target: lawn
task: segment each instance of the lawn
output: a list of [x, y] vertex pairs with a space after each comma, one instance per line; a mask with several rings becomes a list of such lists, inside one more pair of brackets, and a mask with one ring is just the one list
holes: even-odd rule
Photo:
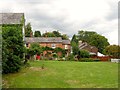
[[[118, 86], [118, 65], [117, 63], [105, 62], [84, 62], [66, 61], [33, 61], [35, 62], [30, 62], [30, 67], [24, 68], [18, 73], [3, 75], [3, 83], [4, 83], [3, 87], [6, 88], [44, 88], [117, 88]], [[44, 63], [44, 69], [41, 69], [41, 68]]]

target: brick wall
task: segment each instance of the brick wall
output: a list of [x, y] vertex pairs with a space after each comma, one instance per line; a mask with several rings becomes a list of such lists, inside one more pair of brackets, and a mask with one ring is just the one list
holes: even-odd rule
[[45, 47], [46, 46], [52, 48], [52, 44], [55, 44], [56, 49], [58, 47], [63, 48], [62, 45], [62, 43], [40, 43], [40, 46]]

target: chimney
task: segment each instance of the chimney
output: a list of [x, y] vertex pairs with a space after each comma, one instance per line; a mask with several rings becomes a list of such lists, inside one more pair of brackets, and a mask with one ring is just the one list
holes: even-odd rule
[[30, 37], [33, 37], [33, 32], [31, 32], [30, 35]]
[[47, 32], [46, 30], [45, 37], [47, 37]]
[[79, 45], [83, 44], [82, 43], [81, 39], [79, 42]]

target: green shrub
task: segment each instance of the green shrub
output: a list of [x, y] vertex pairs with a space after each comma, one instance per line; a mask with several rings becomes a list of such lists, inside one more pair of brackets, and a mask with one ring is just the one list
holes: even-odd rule
[[66, 60], [69, 61], [73, 61], [74, 60], [74, 56], [75, 55], [72, 54], [68, 55], [68, 57], [66, 57]]
[[89, 52], [85, 50], [79, 50], [78, 55], [82, 58], [89, 58], [90, 56]]
[[92, 62], [95, 61], [91, 58], [82, 58], [78, 61], [85, 62]]
[[96, 62], [101, 61], [100, 59], [96, 58], [92, 59]]
[[16, 26], [12, 25], [14, 26], [10, 25], [12, 26], [2, 26], [2, 39], [3, 37], [2, 46], [2, 73], [7, 73], [5, 74], [9, 73], [18, 72], [20, 69], [22, 65], [23, 58], [24, 48], [23, 40], [22, 31], [22, 27], [18, 25], [19, 26], [15, 25]]
[[82, 58], [78, 61], [85, 62], [97, 62], [101, 60], [99, 59], [95, 58], [97, 59], [91, 58]]
[[28, 50], [28, 55], [29, 53], [32, 57], [33, 56], [37, 54], [39, 55], [43, 52], [41, 47], [40, 47], [39, 43], [32, 43], [29, 49]]

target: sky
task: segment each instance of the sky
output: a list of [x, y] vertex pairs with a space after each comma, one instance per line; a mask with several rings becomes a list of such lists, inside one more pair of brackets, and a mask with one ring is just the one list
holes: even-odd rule
[[41, 33], [45, 33], [47, 30], [47, 32], [57, 30], [63, 34], [67, 34], [69, 37], [71, 39], [73, 35], [78, 33], [79, 30], [94, 31], [106, 37], [110, 43], [111, 44], [118, 44], [118, 0], [0, 0], [0, 12], [5, 13], [10, 13], [8, 12], [17, 13], [24, 13], [25, 15], [26, 23], [30, 22], [32, 26], [32, 30], [35, 31], [41, 31]]

